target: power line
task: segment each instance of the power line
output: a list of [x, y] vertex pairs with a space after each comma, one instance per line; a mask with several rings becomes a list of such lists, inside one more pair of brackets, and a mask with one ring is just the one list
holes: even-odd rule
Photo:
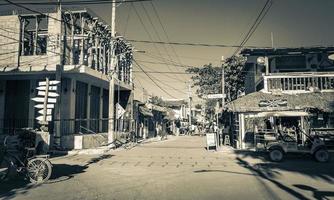
[[[153, 10], [155, 14], [156, 15], [159, 22], [161, 26], [163, 31], [165, 34], [167, 41], [168, 42], [170, 43], [170, 40], [165, 27], [163, 24], [159, 14], [155, 6], [152, 1], [150, 3], [153, 8]], [[169, 45], [176, 57], [179, 63], [182, 65], [182, 63], [177, 53], [176, 52], [175, 48], [171, 45]]]
[[[148, 61], [140, 60], [136, 60], [139, 62], [143, 63], [158, 64], [162, 64], [162, 65], [167, 63], [159, 62]], [[178, 65], [179, 64], [169, 63], [171, 64], [178, 67], [185, 68], [194, 67], [192, 66]]]
[[[250, 38], [257, 28], [258, 26], [261, 22], [264, 17], [268, 12], [271, 7], [272, 3], [272, 1], [271, 0], [267, 0], [257, 17], [252, 25], [244, 38], [237, 49], [235, 51], [232, 56], [235, 56], [240, 50], [240, 49], [244, 47], [244, 46]], [[271, 4], [268, 6], [269, 2]]]
[[169, 89], [172, 89], [179, 92], [183, 94], [185, 94], [185, 91], [184, 91], [180, 89], [178, 89], [168, 84], [163, 82], [157, 78], [153, 77], [153, 79], [154, 79], [165, 86], [168, 86]]
[[[144, 10], [144, 11], [149, 18], [149, 20], [154, 30], [158, 37], [158, 40], [161, 41], [161, 39], [158, 32], [153, 24], [151, 19], [150, 18], [148, 13], [143, 3], [141, 1], [140, 5], [141, 4]], [[161, 21], [159, 16], [157, 12], [154, 12], [154, 13], [156, 16], [161, 26], [163, 31], [164, 31], [165, 35], [167, 35], [167, 39], [168, 41], [168, 36]], [[162, 45], [164, 49], [165, 50], [167, 55], [170, 60], [173, 60], [170, 54], [169, 53], [168, 48], [167, 50], [166, 45]], [[179, 61], [181, 60], [178, 60], [179, 64], [183, 64]], [[176, 68], [175, 68], [176, 70], [178, 69]], [[175, 62], [174, 60], [173, 62]], [[176, 56], [177, 58], [177, 55]]]
[[[127, 39], [127, 41], [137, 43], [157, 44], [161, 44], [162, 45], [167, 44], [174, 45], [191, 46], [198, 47], [196, 46], [205, 47], [214, 47], [227, 48], [236, 47], [240, 47], [242, 46], [240, 45], [236, 45], [218, 44], [213, 44], [199, 43], [181, 42], [173, 42], [159, 41], [147, 40], [143, 40]], [[254, 46], [243, 46], [241, 47], [253, 48], [270, 48], [272, 47]]]
[[[184, 82], [183, 80], [180, 80], [176, 78], [175, 77], [168, 74], [167, 73], [165, 77], [171, 79], [173, 79], [173, 81]], [[143, 66], [150, 69], [152, 72], [156, 72], [156, 71], [151, 69], [150, 67], [143, 65], [141, 66]]]
[[[132, 6], [138, 18], [144, 29], [150, 40], [153, 40], [152, 37], [144, 23], [143, 20], [139, 14], [138, 11], [134, 5], [132, 3]], [[162, 55], [158, 47], [154, 44], [153, 45], [159, 55], [162, 57]], [[165, 59], [162, 61], [165, 62], [168, 69], [172, 71], [170, 68], [170, 67], [165, 61]], [[179, 81], [181, 80], [179, 79], [178, 79]], [[173, 78], [175, 78], [174, 76]]]
[[149, 74], [145, 72], [145, 71], [134, 58], [133, 60], [135, 63], [144, 73], [159, 89], [164, 92], [168, 95], [173, 98], [176, 98], [158, 84], [156, 82]]
[[127, 18], [126, 19], [125, 26], [123, 34], [125, 37], [127, 29], [130, 18], [132, 8], [131, 4], [128, 9], [129, 9], [128, 12]]
[[[67, 1], [61, 2], [61, 5], [97, 5], [102, 4], [121, 3], [128, 3], [139, 2], [152, 1], [150, 0], [129, 0], [125, 1], [121, 0], [122, 1], [104, 0], [90, 0], [82, 1], [84, 0], [79, 0], [77, 1]], [[16, 2], [17, 4], [24, 5], [59, 5], [59, 2]], [[1, 3], [0, 5], [2, 6], [6, 6], [12, 4], [8, 2], [9, 3]]]
[[[49, 15], [43, 13], [37, 10], [35, 10], [25, 6], [18, 3], [13, 2], [9, 0], [3, 0], [5, 1], [12, 5], [13, 5], [17, 7], [22, 8], [26, 10], [31, 12], [36, 13], [42, 16], [47, 17], [54, 20], [65, 24], [73, 28], [73, 27], [78, 28], [84, 30], [88, 32], [92, 31], [88, 29], [87, 29], [75, 24], [72, 24], [67, 21], [53, 17]], [[94, 36], [97, 38], [107, 38], [105, 37], [101, 37], [97, 35]], [[143, 0], [135, 0], [138, 1], [145, 1]], [[133, 4], [133, 2], [130, 3]], [[148, 1], [150, 0], [145, 0]]]

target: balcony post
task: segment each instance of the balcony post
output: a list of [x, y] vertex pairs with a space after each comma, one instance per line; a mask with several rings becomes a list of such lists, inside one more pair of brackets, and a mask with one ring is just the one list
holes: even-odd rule
[[263, 81], [264, 85], [264, 91], [268, 92], [268, 77], [266, 76], [264, 76], [264, 81], [263, 79], [264, 83]]
[[265, 75], [269, 75], [269, 61], [268, 57], [265, 57], [265, 64], [264, 62], [265, 70]]

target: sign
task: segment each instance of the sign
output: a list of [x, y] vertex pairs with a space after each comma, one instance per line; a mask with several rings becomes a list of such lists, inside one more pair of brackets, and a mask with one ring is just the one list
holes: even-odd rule
[[[48, 97], [57, 97], [60, 95], [58, 93], [52, 92], [48, 92]], [[45, 94], [46, 96], [45, 91], [38, 91], [38, 95], [41, 96], [45, 96]]]
[[258, 107], [286, 107], [287, 105], [287, 99], [276, 99], [272, 100], [260, 100], [258, 105], [260, 106]]
[[[37, 104], [33, 107], [41, 109], [44, 108], [44, 104]], [[54, 104], [47, 104], [47, 108], [52, 108], [50, 109], [54, 108]]]
[[[52, 116], [51, 115], [47, 115], [46, 117], [46, 121], [52, 121]], [[43, 116], [40, 116], [36, 117], [37, 120], [42, 122], [43, 120]]]
[[210, 94], [206, 96], [208, 97], [206, 98], [211, 99], [216, 99], [221, 98], [219, 99], [224, 98], [226, 97], [226, 94]]
[[116, 105], [116, 118], [118, 119], [122, 117], [124, 115], [125, 111], [123, 107], [118, 103]]
[[207, 149], [208, 151], [210, 147], [214, 147], [217, 148], [216, 135], [215, 133], [207, 133], [206, 136]]
[[[60, 83], [60, 81], [53, 80], [55, 81], [49, 81], [49, 85], [55, 85]], [[46, 86], [46, 81], [40, 81], [38, 85], [41, 86]]]
[[[44, 103], [44, 97], [36, 97], [31, 99], [34, 100], [32, 101]], [[47, 102], [50, 103], [56, 103], [56, 98], [47, 98]]]
[[[57, 86], [49, 86], [49, 91], [56, 91], [57, 90]], [[41, 86], [36, 88], [37, 90], [41, 90], [45, 91], [46, 90], [46, 86]]]
[[[47, 109], [46, 112], [47, 115], [51, 115], [52, 113], [52, 109]], [[37, 112], [43, 115], [44, 113], [44, 109], [42, 109]]]

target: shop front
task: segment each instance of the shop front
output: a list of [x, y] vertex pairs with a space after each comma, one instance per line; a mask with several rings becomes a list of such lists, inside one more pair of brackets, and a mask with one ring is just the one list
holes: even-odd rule
[[231, 131], [234, 147], [240, 149], [262, 149], [268, 143], [276, 140], [281, 135], [289, 135], [289, 137], [294, 138], [298, 143], [304, 145], [307, 141], [307, 135], [317, 134], [322, 137], [330, 147], [334, 138], [334, 107], [333, 103], [334, 99], [334, 93], [315, 93], [293, 94], [284, 94], [274, 95], [270, 93], [256, 92], [237, 99], [231, 102], [227, 105], [227, 111], [232, 116], [230, 122]]

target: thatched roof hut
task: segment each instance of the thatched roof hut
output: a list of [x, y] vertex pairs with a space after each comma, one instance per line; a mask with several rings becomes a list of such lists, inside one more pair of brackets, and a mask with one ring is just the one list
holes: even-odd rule
[[320, 93], [312, 92], [308, 93], [292, 94], [276, 94], [260, 92], [255, 92], [239, 98], [231, 102], [226, 105], [226, 110], [234, 112], [254, 112], [277, 111], [294, 111], [312, 109], [316, 109], [320, 110], [324, 112], [334, 112], [334, 92], [324, 92]]

